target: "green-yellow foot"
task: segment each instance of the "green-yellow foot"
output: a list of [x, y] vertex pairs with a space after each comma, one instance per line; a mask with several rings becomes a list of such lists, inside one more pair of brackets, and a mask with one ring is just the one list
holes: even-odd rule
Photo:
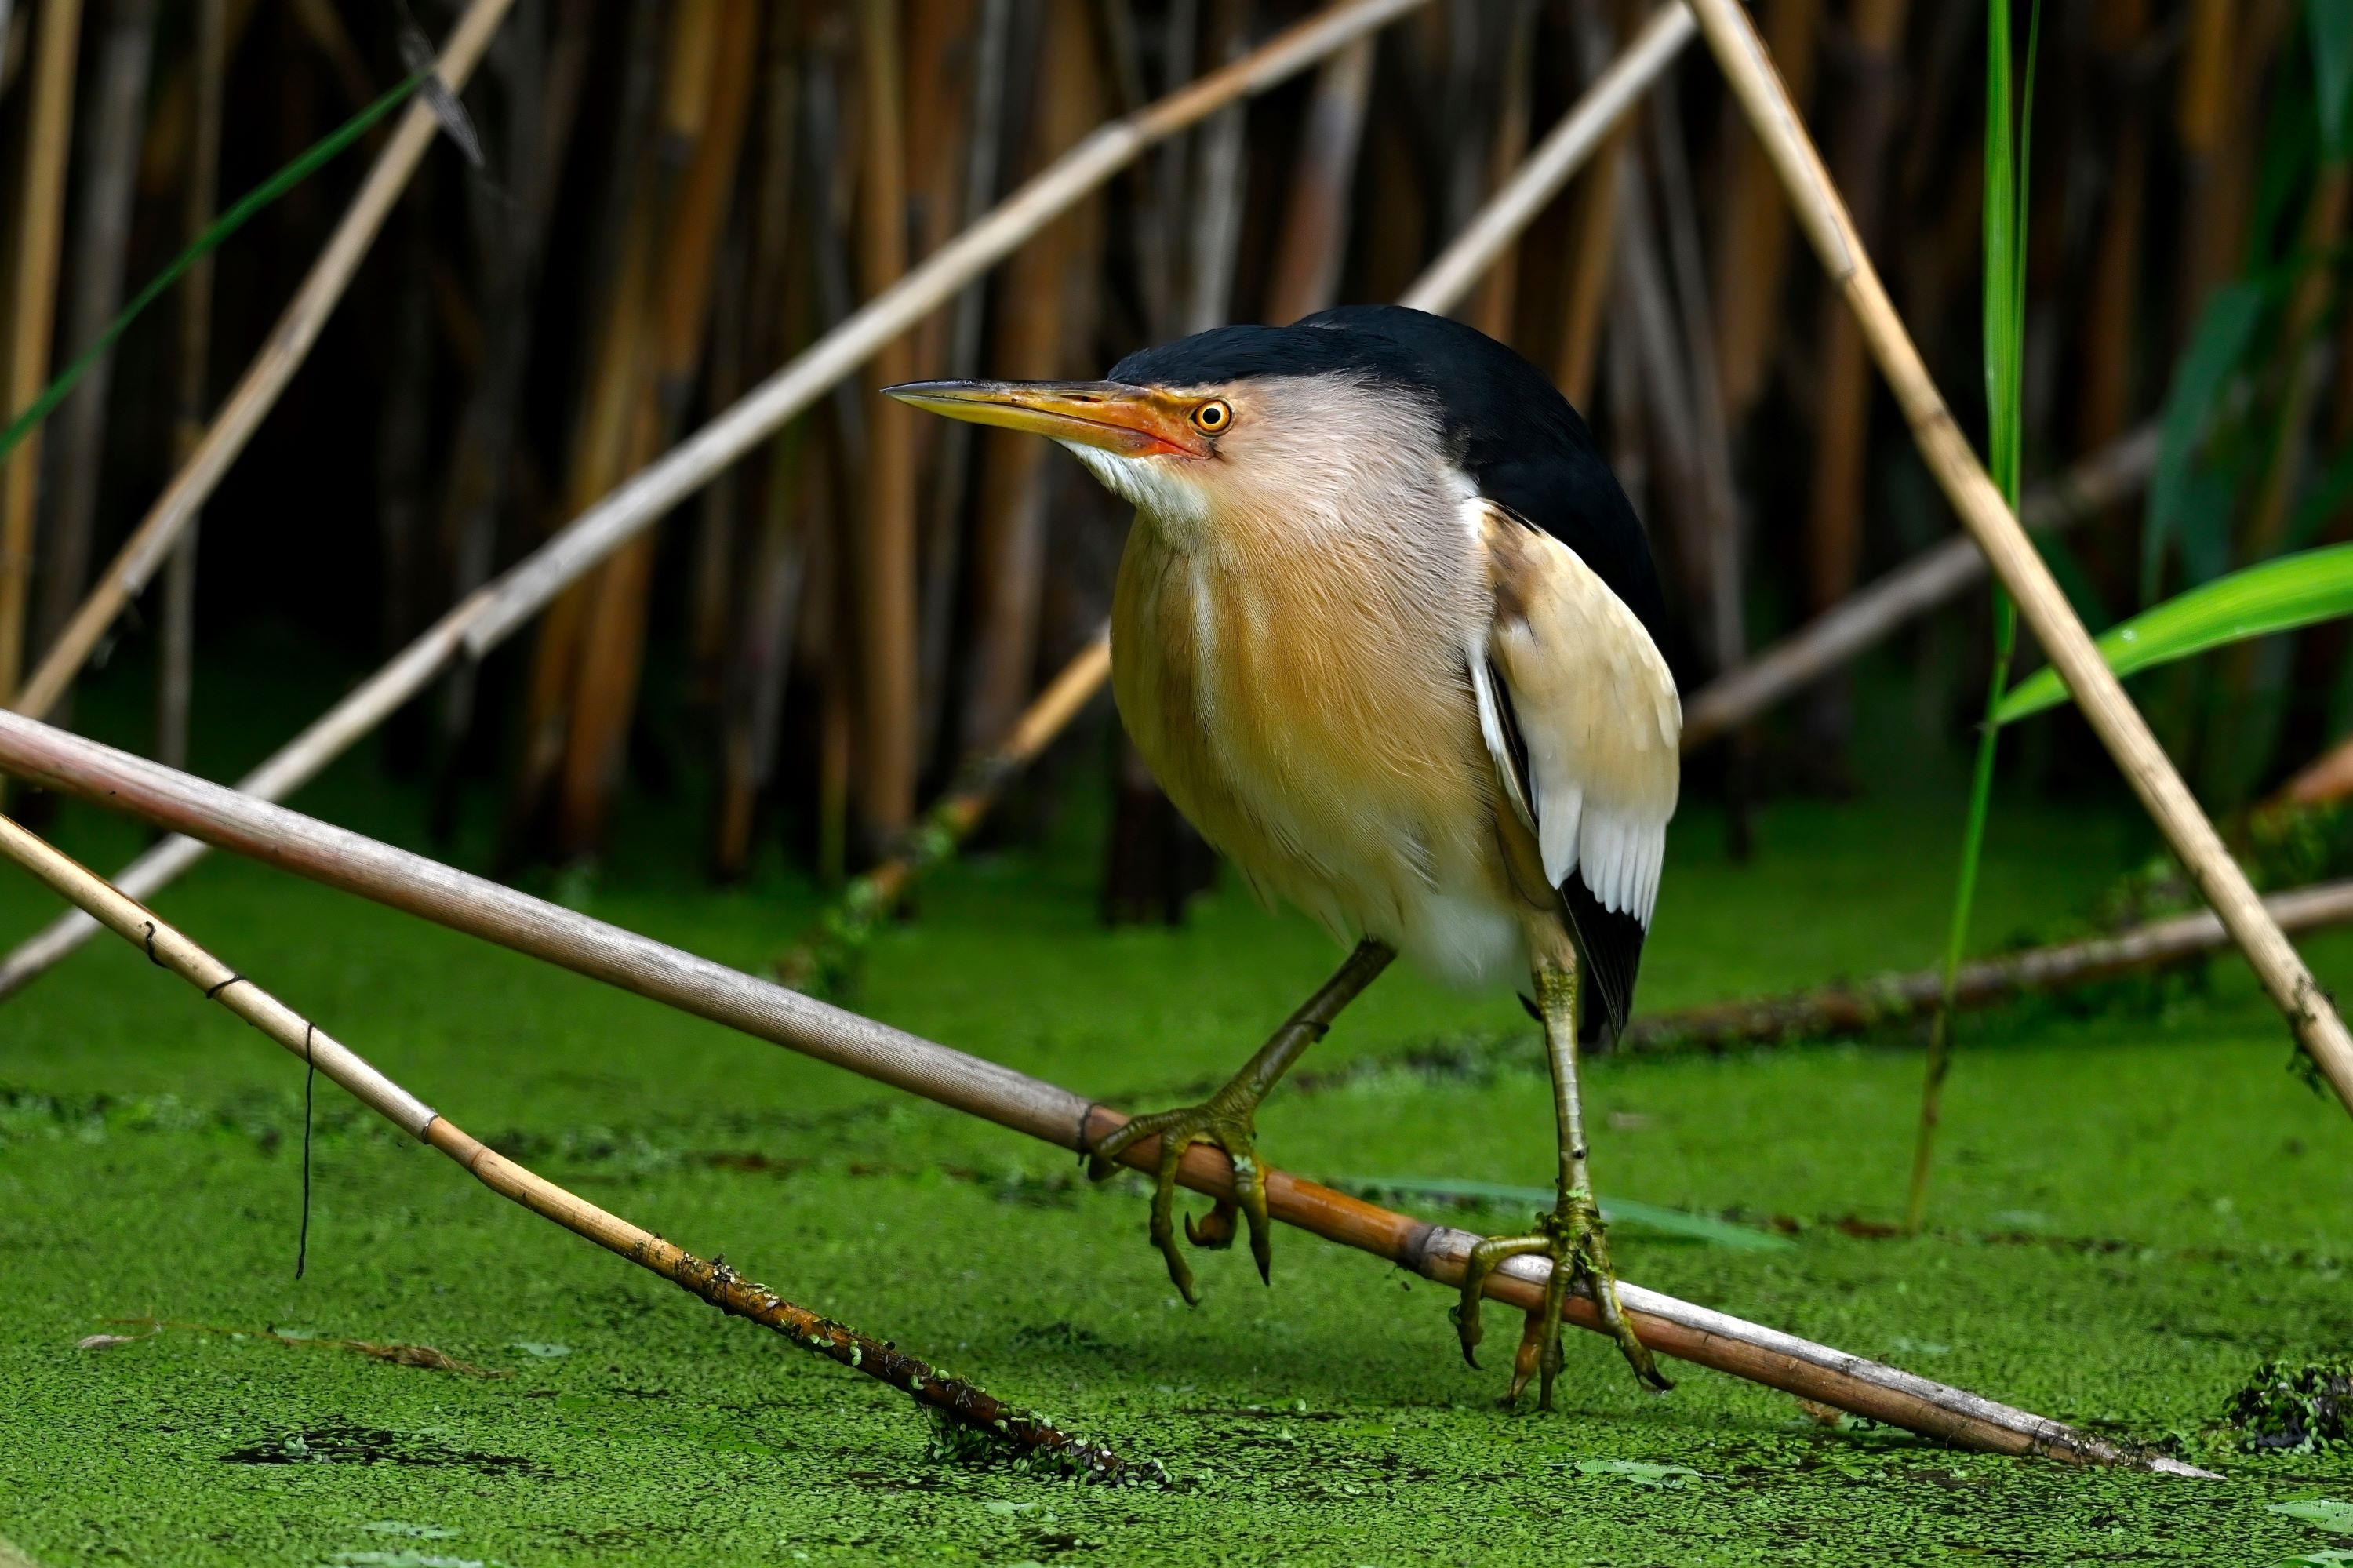
[[1637, 1338], [1619, 1301], [1616, 1277], [1609, 1258], [1604, 1223], [1589, 1192], [1564, 1191], [1554, 1212], [1537, 1214], [1532, 1234], [1488, 1237], [1475, 1245], [1467, 1262], [1456, 1319], [1465, 1361], [1476, 1369], [1476, 1349], [1483, 1335], [1480, 1313], [1484, 1281], [1496, 1266], [1512, 1256], [1543, 1253], [1553, 1264], [1542, 1307], [1527, 1314], [1510, 1385], [1501, 1404], [1513, 1409], [1531, 1376], [1540, 1374], [1539, 1410], [1554, 1409], [1554, 1385], [1562, 1363], [1561, 1308], [1571, 1280], [1583, 1280], [1601, 1317], [1639, 1380], [1662, 1392], [1672, 1385], [1657, 1369], [1648, 1348]]
[[1232, 1245], [1236, 1208], [1248, 1219], [1251, 1253], [1263, 1280], [1271, 1282], [1271, 1240], [1267, 1200], [1255, 1152], [1254, 1124], [1255, 1099], [1238, 1080], [1202, 1104], [1134, 1118], [1107, 1138], [1090, 1154], [1089, 1175], [1099, 1181], [1116, 1171], [1120, 1155], [1134, 1144], [1155, 1136], [1161, 1139], [1155, 1189], [1150, 1213], [1149, 1237], [1165, 1257], [1172, 1281], [1188, 1304], [1198, 1304], [1192, 1272], [1175, 1236], [1174, 1208], [1178, 1168], [1185, 1149], [1195, 1143], [1212, 1144], [1225, 1151], [1233, 1167], [1234, 1198], [1219, 1200], [1211, 1213], [1198, 1224], [1189, 1214], [1185, 1221], [1186, 1236], [1196, 1245], [1215, 1249]]

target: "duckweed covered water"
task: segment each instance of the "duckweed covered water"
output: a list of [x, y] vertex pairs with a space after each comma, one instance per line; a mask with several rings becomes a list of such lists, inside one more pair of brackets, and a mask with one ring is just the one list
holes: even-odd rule
[[[937, 1459], [904, 1399], [704, 1306], [496, 1198], [320, 1086], [308, 1277], [296, 1283], [301, 1065], [119, 945], [93, 948], [0, 1012], [0, 1533], [38, 1563], [407, 1564], [739, 1562], [1403, 1563], [2270, 1563], [2348, 1561], [2353, 1461], [2341, 1452], [2241, 1454], [2213, 1424], [2257, 1363], [2340, 1358], [2353, 1343], [2353, 1126], [2285, 1071], [2285, 1035], [2239, 968], [1969, 1023], [1951, 1090], [1930, 1236], [1895, 1239], [1920, 1064], [1902, 1044], [1597, 1064], [1590, 1083], [1603, 1192], [1783, 1229], [1795, 1247], [1741, 1250], [1625, 1226], [1616, 1247], [1626, 1277], [2083, 1425], [2169, 1444], [2228, 1475], [2197, 1483], [1957, 1453], [1885, 1429], [1825, 1426], [1787, 1397], [1686, 1365], [1671, 1396], [1642, 1394], [1603, 1340], [1574, 1340], [1557, 1415], [1498, 1414], [1502, 1372], [1461, 1366], [1439, 1289], [1354, 1253], [1284, 1232], [1268, 1291], [1240, 1252], [1203, 1258], [1204, 1307], [1185, 1310], [1145, 1242], [1141, 1183], [1089, 1187], [1065, 1155], [564, 974], [251, 866], [218, 862], [163, 901], [189, 930], [476, 1133], [619, 1213], [1170, 1471], [1171, 1489], [1103, 1490]], [[1098, 929], [1084, 848], [960, 865], [875, 950], [860, 1005], [898, 1024], [1140, 1110], [1229, 1071], [1335, 959], [1322, 937], [1221, 890], [1183, 931]], [[1651, 1008], [1923, 961], [1940, 931], [1949, 810], [1788, 805], [1768, 812], [1752, 866], [1720, 863], [1704, 818], [1681, 828], [1642, 1000]], [[1547, 1096], [1504, 1052], [1430, 1053], [1430, 1043], [1525, 1030], [1509, 1001], [1460, 998], [1398, 975], [1346, 1017], [1310, 1065], [1370, 1065], [1270, 1100], [1261, 1132], [1270, 1160], [1308, 1174], [1540, 1184], [1550, 1167]], [[814, 901], [781, 877], [728, 895], [628, 848], [588, 894], [596, 913], [734, 964], [756, 968], [799, 930]], [[1980, 930], [2051, 931], [2136, 852], [2128, 819], [2019, 810], [1999, 819]], [[331, 781], [311, 810], [413, 840], [411, 807]], [[502, 1376], [427, 1370], [249, 1330], [430, 1347]], [[138, 842], [130, 829], [71, 811], [61, 836], [107, 866]], [[0, 874], [0, 938], [12, 940], [50, 913], [27, 878]], [[2353, 941], [2309, 944], [2323, 981], [2353, 990]], [[1497, 1229], [1525, 1215], [1428, 1210]]]

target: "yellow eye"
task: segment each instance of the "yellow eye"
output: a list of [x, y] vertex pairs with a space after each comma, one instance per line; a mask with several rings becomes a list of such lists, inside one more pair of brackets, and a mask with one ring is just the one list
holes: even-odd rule
[[1200, 406], [1192, 412], [1191, 420], [1197, 429], [1207, 434], [1219, 434], [1230, 425], [1233, 416], [1231, 406], [1220, 399], [1213, 399]]

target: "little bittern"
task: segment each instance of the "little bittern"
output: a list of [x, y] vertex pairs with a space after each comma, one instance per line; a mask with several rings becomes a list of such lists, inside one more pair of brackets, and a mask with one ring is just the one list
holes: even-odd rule
[[[1577, 1075], [1581, 988], [1588, 1029], [1616, 1032], [1626, 1021], [1678, 789], [1679, 700], [1659, 646], [1663, 604], [1642, 529], [1579, 416], [1535, 366], [1469, 326], [1401, 307], [1327, 310], [1288, 327], [1223, 327], [1128, 356], [1100, 383], [929, 382], [890, 388], [901, 399], [955, 418], [1047, 435], [1136, 509], [1118, 576], [1112, 620], [1113, 684], [1124, 724], [1172, 800], [1264, 898], [1296, 904], [1356, 948], [1335, 976], [1207, 1103], [1134, 1119], [1094, 1152], [1096, 1173], [1139, 1139], [1162, 1140], [1150, 1234], [1188, 1301], [1193, 1281], [1171, 1223], [1176, 1165], [1186, 1145], [1208, 1141], [1226, 1150], [1261, 1275], [1269, 1269], [1268, 1218], [1254, 1149], [1254, 1109], [1273, 1084], [1396, 953], [1464, 986], [1521, 985], [1548, 1042], [1559, 1142], [1557, 1202], [1525, 1234], [1488, 1238], [1472, 1255], [1457, 1319], [1462, 1352], [1475, 1363], [1482, 1282], [1507, 1256], [1542, 1252], [1554, 1263], [1550, 1294], [1524, 1333], [1506, 1404], [1540, 1371], [1542, 1405], [1551, 1407], [1563, 1291], [1581, 1279], [1638, 1376], [1666, 1386], [1622, 1313], [1592, 1186]], [[1224, 1204], [1187, 1233], [1200, 1245], [1230, 1243], [1235, 1210]]]

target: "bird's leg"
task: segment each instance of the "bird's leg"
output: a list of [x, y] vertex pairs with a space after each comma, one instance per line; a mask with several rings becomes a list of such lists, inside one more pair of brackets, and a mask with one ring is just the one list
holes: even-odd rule
[[1553, 1263], [1542, 1306], [1529, 1313], [1514, 1359], [1514, 1374], [1503, 1404], [1513, 1407], [1532, 1375], [1541, 1374], [1539, 1409], [1552, 1410], [1554, 1384], [1561, 1365], [1560, 1322], [1562, 1301], [1572, 1279], [1583, 1280], [1603, 1320], [1640, 1380], [1657, 1389], [1672, 1386], [1657, 1370], [1650, 1352], [1635, 1335], [1620, 1302], [1603, 1224], [1590, 1182], [1577, 1062], [1577, 972], [1572, 955], [1563, 961], [1538, 960], [1534, 979], [1553, 1075], [1559, 1147], [1558, 1196], [1553, 1212], [1537, 1215], [1531, 1234], [1489, 1237], [1475, 1245], [1467, 1262], [1456, 1319], [1463, 1354], [1472, 1367], [1482, 1333], [1479, 1308], [1486, 1277], [1509, 1256], [1542, 1253]]
[[1333, 976], [1290, 1017], [1236, 1075], [1202, 1104], [1134, 1118], [1088, 1152], [1090, 1176], [1100, 1181], [1116, 1170], [1120, 1155], [1135, 1143], [1155, 1136], [1161, 1140], [1149, 1234], [1166, 1260], [1172, 1280], [1188, 1303], [1196, 1302], [1191, 1270], [1175, 1239], [1174, 1205], [1177, 1171], [1184, 1150], [1193, 1143], [1213, 1143], [1226, 1152], [1233, 1166], [1234, 1198], [1221, 1199], [1199, 1226], [1187, 1215], [1184, 1228], [1196, 1245], [1216, 1248], [1231, 1245], [1237, 1209], [1248, 1221], [1252, 1254], [1263, 1279], [1271, 1280], [1270, 1224], [1263, 1181], [1255, 1158], [1254, 1117], [1259, 1103], [1304, 1050], [1325, 1033], [1335, 1016], [1383, 970], [1395, 956], [1392, 948], [1369, 938], [1361, 941]]

